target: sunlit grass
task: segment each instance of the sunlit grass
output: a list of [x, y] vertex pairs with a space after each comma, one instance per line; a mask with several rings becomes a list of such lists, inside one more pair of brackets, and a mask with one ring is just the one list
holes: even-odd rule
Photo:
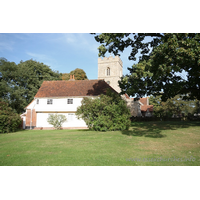
[[76, 166], [129, 166], [127, 165], [171, 166], [175, 165], [178, 166], [182, 165], [189, 166], [193, 165], [200, 166], [200, 122], [141, 122], [139, 123], [133, 123], [133, 125], [129, 131], [98, 132], [86, 130], [29, 130], [6, 134], [0, 134], [0, 166], [7, 166]]

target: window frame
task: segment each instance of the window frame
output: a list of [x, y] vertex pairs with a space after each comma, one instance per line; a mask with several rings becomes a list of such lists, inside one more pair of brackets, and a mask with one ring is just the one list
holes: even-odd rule
[[110, 76], [110, 67], [107, 67], [107, 76]]
[[67, 100], [67, 104], [73, 104], [73, 98], [68, 98]]
[[68, 113], [67, 117], [68, 121], [69, 122], [75, 121], [74, 120], [75, 113]]
[[47, 99], [47, 105], [52, 105], [53, 103], [53, 99]]

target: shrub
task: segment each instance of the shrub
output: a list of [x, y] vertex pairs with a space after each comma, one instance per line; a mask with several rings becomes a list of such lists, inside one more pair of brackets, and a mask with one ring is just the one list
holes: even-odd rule
[[65, 115], [59, 114], [49, 114], [49, 117], [47, 119], [48, 123], [54, 126], [55, 129], [61, 129], [62, 125], [66, 120], [67, 122], [67, 119]]
[[9, 107], [7, 103], [3, 102], [0, 102], [0, 133], [4, 133], [15, 132], [18, 128], [19, 130], [20, 124], [21, 126], [22, 121], [19, 115], [12, 110], [13, 109]]
[[97, 131], [107, 131], [124, 130], [128, 130], [131, 124], [130, 119], [130, 112], [126, 104], [126, 103], [119, 95], [115, 94], [108, 93], [107, 95], [100, 95], [99, 98], [94, 99], [85, 97], [82, 101], [82, 105], [78, 108], [76, 114], [78, 118], [82, 118], [90, 129]]

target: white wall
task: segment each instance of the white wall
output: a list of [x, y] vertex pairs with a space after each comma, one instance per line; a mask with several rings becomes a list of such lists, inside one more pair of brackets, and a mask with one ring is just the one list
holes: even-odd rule
[[34, 109], [36, 102], [35, 98], [27, 107], [26, 109]]
[[74, 111], [74, 112], [76, 111], [78, 106], [81, 106], [81, 102], [83, 98], [70, 98], [68, 99], [73, 99], [73, 104], [67, 104], [67, 98], [54, 98], [53, 100], [53, 104], [47, 104], [47, 99], [39, 99], [39, 104], [37, 104], [34, 106], [34, 110], [35, 108], [36, 112], [47, 111], [55, 111], [59, 112], [60, 110], [60, 112], [67, 111]]
[[[65, 123], [63, 123], [62, 127], [87, 127], [87, 126], [84, 121], [85, 120], [80, 119], [80, 120], [76, 117], [75, 113], [58, 113], [56, 114], [61, 114], [66, 116], [67, 120]], [[37, 124], [36, 122], [37, 126], [35, 127], [54, 127], [47, 122], [47, 117], [48, 119], [49, 114], [54, 114], [52, 113], [37, 113]]]
[[[63, 123], [63, 127], [87, 127], [83, 119], [78, 120], [75, 114], [76, 111], [78, 106], [81, 106], [81, 102], [83, 98], [70, 97], [68, 98], [52, 98], [53, 100], [53, 104], [47, 104], [47, 98], [38, 98], [39, 100], [39, 104], [37, 104], [37, 99], [36, 99], [26, 108], [29, 109], [35, 109], [35, 110], [37, 114], [37, 118], [36, 127], [54, 127], [48, 123], [47, 120], [49, 114], [57, 113], [58, 114], [62, 114], [66, 116], [67, 118], [67, 122]], [[73, 104], [67, 104], [67, 99], [73, 99]], [[65, 112], [67, 113], [62, 113]]]

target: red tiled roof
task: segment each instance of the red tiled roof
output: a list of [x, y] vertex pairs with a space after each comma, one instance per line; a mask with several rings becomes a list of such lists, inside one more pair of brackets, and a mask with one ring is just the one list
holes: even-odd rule
[[147, 97], [143, 97], [145, 98], [140, 98], [140, 102], [144, 105], [147, 105]]
[[44, 81], [41, 86], [36, 95], [35, 94], [35, 98], [46, 97], [57, 97], [76, 96], [97, 96], [101, 94], [106, 94], [106, 90], [109, 88], [115, 92], [117, 93], [116, 91], [103, 80], [83, 80], [67, 81], [64, 80], [60, 81]]
[[142, 105], [141, 107], [141, 111], [142, 111], [146, 112], [147, 110], [148, 108], [151, 113], [153, 110], [153, 105]]

